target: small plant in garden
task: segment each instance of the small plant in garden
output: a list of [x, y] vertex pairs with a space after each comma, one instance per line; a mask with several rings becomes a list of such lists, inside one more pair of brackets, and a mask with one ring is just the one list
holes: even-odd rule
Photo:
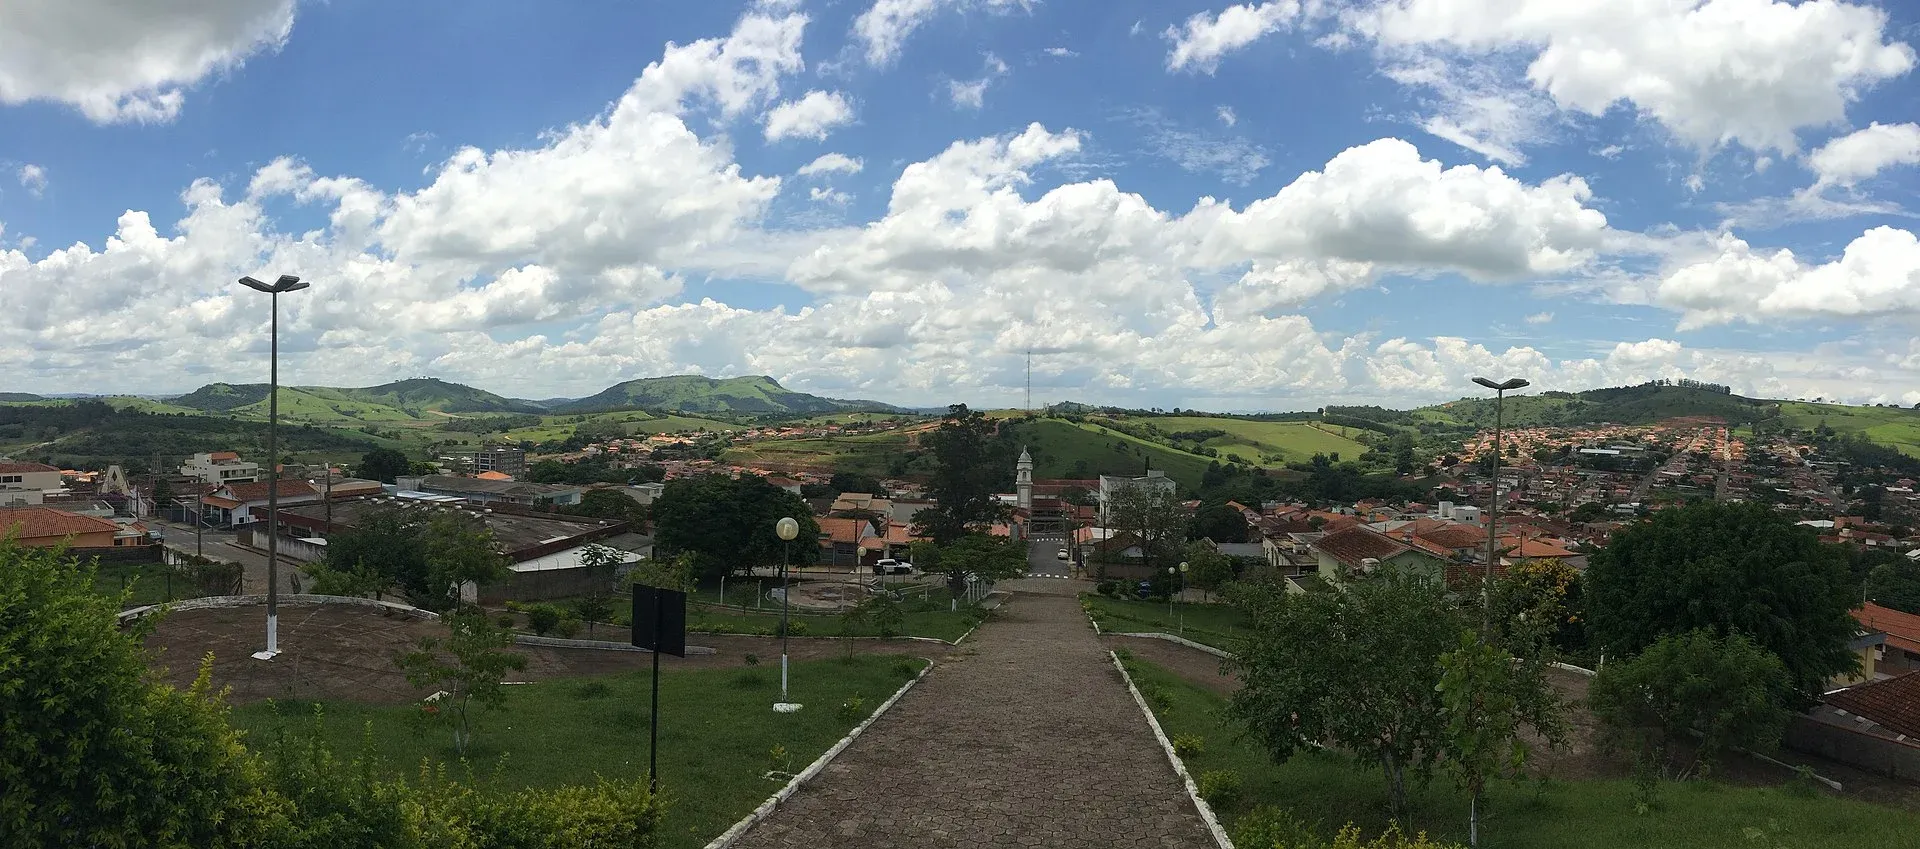
[[756, 666], [760, 663], [760, 659], [758, 655], [754, 653], [745, 653], [743, 656], [743, 661], [748, 667]]
[[1149, 684], [1139, 688], [1143, 698], [1156, 713], [1164, 713], [1172, 707], [1172, 697], [1165, 688], [1157, 684]]
[[496, 623], [501, 629], [510, 630], [514, 627], [517, 621], [516, 617], [510, 613], [501, 613], [496, 618]]
[[1230, 770], [1213, 770], [1202, 773], [1196, 782], [1199, 795], [1211, 806], [1218, 808], [1230, 808], [1240, 800], [1242, 789], [1242, 781], [1238, 772]]
[[1133, 660], [1133, 655], [1129, 649], [1122, 647], [1113, 650], [1116, 657], [1123, 663], [1127, 663]]
[[918, 668], [912, 660], [905, 658], [900, 658], [893, 663], [892, 668], [894, 674], [904, 677], [910, 678], [917, 674]]
[[541, 603], [527, 606], [523, 609], [530, 627], [536, 635], [544, 636], [553, 631], [563, 616], [559, 608], [553, 605]]
[[1182, 759], [1189, 759], [1204, 753], [1204, 739], [1198, 735], [1190, 734], [1175, 735], [1171, 742], [1175, 754]]
[[858, 695], [850, 697], [839, 706], [838, 715], [842, 722], [849, 723], [854, 723], [865, 717], [864, 699]]
[[582, 627], [581, 621], [573, 618], [562, 618], [555, 626], [554, 630], [561, 638], [571, 639], [578, 635]]
[[505, 704], [505, 689], [501, 682], [508, 671], [525, 669], [526, 657], [506, 650], [512, 643], [511, 634], [494, 628], [493, 623], [482, 614], [457, 613], [444, 618], [449, 631], [447, 638], [421, 638], [416, 649], [399, 655], [394, 661], [414, 687], [433, 687], [446, 695], [431, 699], [430, 713], [448, 723], [451, 728], [456, 753], [464, 755], [473, 735], [472, 713], [475, 706], [497, 710]]
[[1318, 829], [1302, 821], [1290, 811], [1270, 806], [1262, 806], [1240, 818], [1232, 834], [1232, 841], [1235, 846], [1251, 849], [1289, 849], [1293, 847], [1314, 847], [1324, 845], [1317, 835]]
[[792, 756], [783, 744], [775, 744], [768, 752], [770, 772], [783, 775], [790, 775], [792, 767]]

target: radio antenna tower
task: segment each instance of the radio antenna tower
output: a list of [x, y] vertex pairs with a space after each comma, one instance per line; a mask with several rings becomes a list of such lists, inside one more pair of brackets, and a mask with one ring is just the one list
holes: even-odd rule
[[1026, 352], [1026, 391], [1025, 408], [1029, 413], [1033, 410], [1032, 387], [1032, 351], [1030, 347]]

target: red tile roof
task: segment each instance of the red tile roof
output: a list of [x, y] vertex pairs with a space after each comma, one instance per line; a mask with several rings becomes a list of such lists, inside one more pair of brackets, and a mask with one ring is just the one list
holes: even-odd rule
[[29, 473], [60, 472], [58, 467], [44, 464], [27, 462], [0, 462], [0, 473], [18, 474]]
[[867, 520], [854, 518], [822, 518], [817, 520], [822, 536], [828, 538], [834, 542], [849, 543], [856, 543], [864, 537], [872, 535], [872, 526]]
[[1920, 738], [1920, 672], [1912, 672], [1893, 678], [1854, 686], [1827, 695], [1824, 700], [1827, 704], [1872, 721], [1895, 733]]
[[1852, 611], [1854, 618], [1867, 630], [1886, 633], [1888, 644], [1906, 651], [1920, 653], [1920, 616], [1905, 613], [1881, 606], [1872, 602], [1868, 602]]
[[1359, 568], [1365, 559], [1385, 560], [1412, 550], [1409, 546], [1366, 528], [1357, 526], [1329, 533], [1313, 543], [1314, 548], [1324, 552], [1348, 568]]
[[118, 526], [112, 521], [44, 507], [20, 507], [16, 508], [0, 508], [0, 536], [15, 534], [22, 540], [66, 537], [70, 535], [118, 531]]
[[[265, 501], [268, 497], [269, 491], [267, 481], [228, 484], [222, 488], [227, 491], [236, 499], [242, 502]], [[279, 498], [308, 497], [318, 495], [319, 491], [305, 481], [284, 479], [276, 482]]]
[[1476, 527], [1464, 525], [1450, 525], [1423, 532], [1416, 532], [1419, 538], [1442, 548], [1453, 550], [1478, 548], [1486, 543], [1486, 531]]
[[238, 460], [239, 456], [236, 452], [228, 451], [220, 451], [209, 453], [209, 460], [214, 462]]

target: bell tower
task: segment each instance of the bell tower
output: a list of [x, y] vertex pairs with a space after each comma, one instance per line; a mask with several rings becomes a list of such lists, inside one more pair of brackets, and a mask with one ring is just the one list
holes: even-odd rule
[[1024, 445], [1016, 465], [1016, 486], [1018, 507], [1031, 511], [1033, 504], [1033, 483], [1032, 479], [1033, 461]]

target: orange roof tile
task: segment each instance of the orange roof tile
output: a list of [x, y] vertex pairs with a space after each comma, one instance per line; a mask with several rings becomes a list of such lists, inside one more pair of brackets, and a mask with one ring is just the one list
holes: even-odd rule
[[1897, 733], [1920, 738], [1920, 672], [1911, 672], [1894, 678], [1857, 685], [1827, 695], [1824, 700], [1827, 704], [1865, 718]]
[[1852, 611], [1852, 615], [1863, 628], [1886, 634], [1888, 644], [1910, 652], [1920, 653], [1920, 616], [1905, 613], [1881, 606], [1872, 602], [1868, 602]]
[[8, 473], [17, 474], [30, 473], [61, 472], [58, 467], [39, 463], [23, 462], [0, 462], [0, 473]]
[[66, 537], [71, 535], [118, 531], [116, 523], [107, 520], [44, 507], [20, 507], [16, 508], [0, 508], [0, 536], [15, 534], [22, 540]]

